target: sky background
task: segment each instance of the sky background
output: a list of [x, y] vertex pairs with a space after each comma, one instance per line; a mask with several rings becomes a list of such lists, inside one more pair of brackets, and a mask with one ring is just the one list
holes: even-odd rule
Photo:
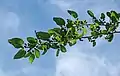
[[72, 47], [68, 47], [68, 52], [64, 54], [61, 54], [57, 59], [55, 56], [55, 51], [53, 50], [49, 50], [49, 51], [45, 56], [41, 56], [41, 58], [40, 59], [36, 59], [34, 63], [31, 65], [28, 61], [27, 59], [17, 60], [13, 60], [13, 56], [17, 51], [18, 50], [14, 48], [6, 41], [10, 38], [15, 37], [20, 37], [24, 39], [28, 36], [35, 36], [34, 31], [35, 30], [48, 31], [46, 30], [50, 28], [57, 27], [56, 26], [52, 19], [55, 15], [56, 16], [67, 18], [71, 18], [70, 17], [66, 11], [67, 9], [71, 9], [76, 11], [79, 15], [79, 17], [81, 20], [85, 19], [90, 20], [90, 18], [87, 14], [86, 11], [89, 9], [93, 11], [97, 17], [102, 12], [113, 10], [120, 12], [120, 0], [0, 0], [0, 36], [1, 34], [0, 41], [0, 76], [120, 76], [120, 46], [119, 48], [120, 42], [120, 35], [116, 35], [112, 43], [108, 43], [108, 42], [100, 38], [97, 42], [97, 46], [93, 48], [91, 44], [86, 41], [81, 43], [78, 43], [76, 46]]

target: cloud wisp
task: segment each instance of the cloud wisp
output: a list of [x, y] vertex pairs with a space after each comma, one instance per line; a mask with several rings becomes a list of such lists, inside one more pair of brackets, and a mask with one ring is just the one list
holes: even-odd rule
[[120, 76], [120, 71], [119, 73], [120, 67], [120, 62], [118, 65], [114, 65], [110, 62], [104, 57], [102, 57], [102, 58], [95, 55], [90, 55], [76, 51], [77, 50], [72, 50], [72, 52], [69, 52], [63, 56], [61, 56], [61, 57], [57, 59], [56, 68], [56, 76]]

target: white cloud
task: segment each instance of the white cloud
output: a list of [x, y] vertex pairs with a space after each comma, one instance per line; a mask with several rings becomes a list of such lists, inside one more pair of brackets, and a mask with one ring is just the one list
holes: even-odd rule
[[101, 12], [105, 12], [114, 9], [112, 10], [116, 10], [119, 11], [119, 7], [117, 5], [115, 0], [50, 0], [51, 3], [54, 4], [64, 11], [66, 11], [68, 9], [72, 9], [78, 12], [79, 12], [80, 16], [79, 14], [80, 18], [84, 19], [88, 19], [89, 18], [87, 14], [86, 13], [87, 10], [90, 9], [98, 16]]
[[51, 2], [49, 3], [57, 5], [61, 10], [65, 11], [65, 10], [70, 8], [71, 6], [71, 4], [70, 3], [63, 0], [50, 0]]
[[69, 52], [66, 54], [57, 59], [56, 70], [56, 76], [120, 76], [120, 71], [119, 73], [120, 68], [120, 64], [116, 65], [114, 65], [108, 61], [105, 57], [101, 58], [95, 55], [92, 55], [79, 52], [75, 50], [71, 50], [71, 52]]
[[7, 11], [5, 10], [0, 10], [0, 31], [1, 29], [2, 33], [6, 33], [5, 34], [10, 32], [14, 32], [18, 30], [19, 25], [20, 21], [18, 15], [16, 13]]

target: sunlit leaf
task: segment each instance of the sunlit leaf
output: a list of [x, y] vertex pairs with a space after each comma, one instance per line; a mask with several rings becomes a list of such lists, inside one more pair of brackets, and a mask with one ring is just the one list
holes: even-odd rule
[[35, 58], [35, 55], [33, 54], [31, 54], [29, 58], [29, 62], [32, 64]]
[[40, 51], [37, 49], [33, 50], [35, 51], [35, 55], [37, 59], [38, 58], [40, 57]]
[[84, 35], [88, 34], [87, 33], [87, 29], [86, 28], [82, 28]]

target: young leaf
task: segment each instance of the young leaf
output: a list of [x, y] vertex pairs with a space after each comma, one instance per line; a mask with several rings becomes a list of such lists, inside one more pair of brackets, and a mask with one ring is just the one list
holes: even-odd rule
[[24, 49], [21, 49], [15, 54], [14, 59], [19, 59], [25, 56], [26, 52]]
[[106, 35], [108, 31], [106, 30], [101, 30], [101, 33], [105, 35]]
[[119, 18], [119, 14], [118, 16], [117, 12], [113, 11], [111, 11], [111, 16], [114, 16], [116, 19], [117, 21]]
[[87, 13], [92, 17], [94, 17], [94, 15], [92, 11], [90, 10], [88, 10]]
[[38, 39], [46, 40], [50, 38], [50, 34], [46, 32], [40, 32], [42, 31], [38, 32], [37, 31], [36, 35]]
[[88, 34], [87, 33], [87, 29], [86, 28], [82, 28], [84, 35]]
[[78, 17], [78, 15], [75, 11], [69, 10], [66, 11], [73, 17], [76, 18]]
[[31, 54], [29, 58], [29, 62], [32, 64], [35, 58], [35, 55], [33, 54]]
[[65, 25], [65, 23], [64, 19], [63, 19], [59, 17], [54, 17], [53, 19], [56, 23], [56, 24], [60, 26]]
[[35, 54], [36, 58], [39, 58], [40, 56], [40, 51], [37, 49], [35, 49]]
[[14, 46], [16, 48], [21, 48], [24, 43], [24, 41], [20, 38], [11, 38], [13, 39], [9, 39], [8, 42]]

